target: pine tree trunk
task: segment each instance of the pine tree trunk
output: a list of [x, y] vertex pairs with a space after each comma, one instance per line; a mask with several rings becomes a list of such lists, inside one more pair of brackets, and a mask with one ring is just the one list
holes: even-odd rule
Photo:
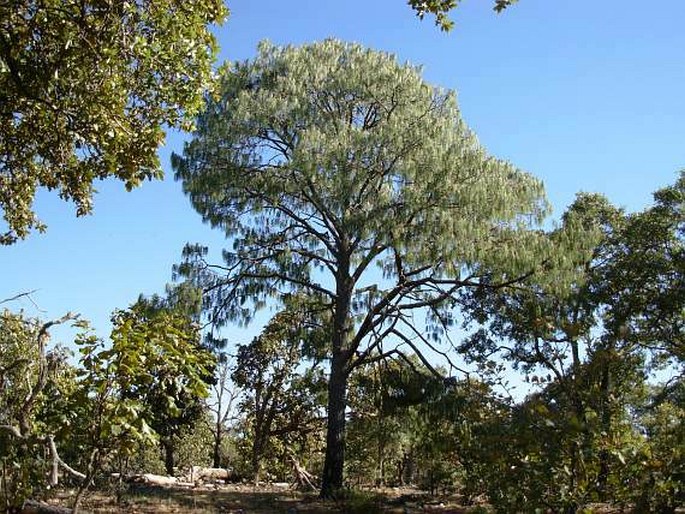
[[[384, 411], [383, 393], [381, 392], [379, 396], [378, 416], [377, 433], [377, 440], [378, 444], [377, 449], [378, 469], [379, 473], [378, 480], [378, 485], [385, 486], [385, 458], [384, 460], [385, 451], [386, 435], [384, 429], [385, 416]], [[381, 374], [379, 373], [377, 377], [381, 386], [381, 391], [383, 388]]]
[[345, 238], [341, 238], [341, 246], [339, 256], [339, 267], [336, 276], [336, 293], [337, 297], [333, 319], [331, 364], [328, 388], [326, 451], [320, 494], [322, 498], [334, 498], [343, 485], [344, 456], [345, 446], [345, 418], [348, 369], [349, 362], [353, 354], [353, 350], [349, 348], [349, 338], [353, 329], [353, 322], [350, 316], [352, 297], [354, 282], [349, 272], [350, 266], [350, 255], [348, 243]]
[[347, 377], [346, 369], [347, 357], [341, 352], [334, 352], [331, 364], [331, 372], [328, 387], [328, 411], [326, 446], [326, 453], [320, 495], [325, 498], [333, 498], [343, 485], [344, 450], [345, 444], [345, 420]]
[[[570, 392], [570, 397], [576, 418], [580, 422], [582, 429], [582, 442], [576, 440], [572, 443], [570, 487], [570, 491], [574, 491], [579, 483], [586, 481], [587, 473], [584, 463], [585, 457], [592, 445], [592, 437], [589, 428], [586, 413], [585, 402], [581, 395], [583, 387], [581, 380], [581, 365], [579, 346], [577, 339], [571, 340], [573, 374], [572, 389]], [[575, 510], [571, 510], [567, 512], [575, 512]], [[578, 507], [571, 506], [570, 509]]]

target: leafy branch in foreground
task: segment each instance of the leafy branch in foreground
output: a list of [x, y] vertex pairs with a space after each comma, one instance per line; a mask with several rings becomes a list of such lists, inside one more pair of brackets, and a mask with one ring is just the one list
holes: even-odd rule
[[192, 117], [202, 105], [203, 92], [211, 85], [215, 42], [208, 25], [222, 22], [228, 12], [221, 0], [147, 0], [132, 2], [104, 2], [73, 0], [11, 0], [0, 5], [0, 200], [5, 226], [0, 226], [0, 244], [10, 244], [27, 236], [31, 230], [44, 230], [45, 226], [37, 217], [32, 206], [37, 189], [57, 190], [61, 198], [75, 203], [78, 216], [92, 212], [93, 181], [112, 177], [122, 181], [129, 190], [147, 179], [160, 178], [162, 173], [156, 154], [168, 127], [188, 128]]
[[[460, 0], [408, 0], [407, 3], [416, 13], [416, 15], [422, 20], [426, 14], [431, 14], [435, 16], [435, 23], [442, 31], [450, 31], [454, 26], [454, 22], [448, 16], [449, 12], [456, 8]], [[493, 8], [495, 12], [500, 13], [519, 0], [495, 0]]]
[[48, 349], [49, 330], [56, 325], [70, 323], [86, 331], [88, 325], [70, 313], [53, 321], [43, 322], [5, 311], [0, 316], [0, 466], [3, 472], [0, 484], [0, 497], [6, 509], [20, 507], [25, 499], [43, 496], [59, 482], [61, 472], [66, 472], [77, 485], [73, 508], [77, 513], [83, 495], [106, 466], [111, 469], [114, 460], [125, 460], [145, 445], [154, 443], [165, 436], [160, 420], [178, 424], [193, 404], [208, 395], [207, 377], [211, 376], [215, 360], [210, 352], [199, 347], [199, 331], [186, 315], [167, 311], [150, 312], [148, 307], [139, 303], [129, 309], [114, 313], [111, 343], [107, 345], [87, 332], [79, 335], [77, 339], [81, 356], [78, 368], [66, 364], [67, 354], [59, 348]]

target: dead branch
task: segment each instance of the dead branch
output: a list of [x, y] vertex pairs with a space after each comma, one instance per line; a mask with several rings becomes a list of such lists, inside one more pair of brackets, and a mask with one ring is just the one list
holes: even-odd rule
[[[73, 476], [81, 480], [85, 479], [86, 475], [74, 469], [61, 459], [54, 441], [54, 436], [52, 434], [42, 437], [30, 438], [38, 443], [47, 445], [49, 450], [52, 462], [52, 467], [49, 482], [52, 487], [58, 485], [58, 470], [60, 467]], [[6, 425], [0, 425], [0, 430], [4, 430], [17, 439], [24, 441], [29, 441], [29, 436], [21, 431], [19, 427], [4, 424]]]
[[39, 367], [38, 378], [33, 388], [21, 407], [20, 412], [19, 426], [24, 434], [29, 431], [28, 418], [38, 397], [45, 387], [47, 382], [47, 377], [45, 348], [49, 337], [49, 329], [54, 326], [78, 319], [80, 315], [70, 312], [61, 317], [47, 322], [42, 325], [37, 335], [37, 339], [39, 354]]
[[21, 439], [25, 439], [25, 438], [19, 428], [11, 425], [0, 425], [0, 430], [4, 430], [8, 432], [16, 438]]
[[289, 455], [293, 466], [293, 480], [291, 487], [297, 486], [297, 488], [307, 490], [307, 489], [316, 490], [318, 489], [318, 478], [307, 471], [297, 460], [293, 455]]
[[22, 507], [21, 514], [70, 514], [72, 511], [68, 508], [52, 505], [47, 503], [34, 500], [26, 500]]
[[33, 290], [26, 292], [20, 293], [14, 296], [0, 300], [0, 305], [6, 303], [8, 303], [14, 301], [23, 297], [29, 297], [31, 300], [30, 295], [36, 292], [38, 290]]
[[[53, 474], [55, 473], [54, 471], [57, 465], [62, 468], [66, 471], [73, 476], [82, 480], [86, 480], [86, 475], [70, 467], [67, 463], [62, 460], [58, 453], [57, 448], [52, 435], [50, 435], [45, 438], [49, 447], [52, 460], [53, 460]], [[55, 483], [51, 485], [57, 485], [56, 475], [55, 477]]]

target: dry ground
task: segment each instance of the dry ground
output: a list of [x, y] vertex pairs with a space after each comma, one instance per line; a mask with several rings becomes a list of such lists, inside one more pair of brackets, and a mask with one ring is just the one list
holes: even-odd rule
[[[410, 488], [390, 489], [357, 492], [345, 501], [321, 501], [315, 493], [307, 494], [281, 487], [229, 484], [231, 485], [204, 486], [192, 488], [135, 486], [127, 492], [122, 502], [118, 505], [113, 497], [102, 493], [93, 493], [84, 500], [82, 511], [96, 514], [123, 513], [127, 514], [178, 513], [212, 514], [216, 513], [235, 514], [303, 514], [326, 513], [353, 514], [408, 514], [421, 513], [466, 514], [475, 509], [459, 506], [457, 497], [433, 497]], [[68, 494], [64, 493], [57, 503], [68, 506]]]
[[[92, 493], [84, 500], [82, 512], [97, 514], [123, 513], [128, 514], [165, 514], [180, 513], [213, 514], [307, 514], [322, 513], [355, 514], [471, 514], [488, 512], [482, 507], [460, 505], [459, 498], [454, 496], [433, 496], [412, 488], [389, 488], [354, 492], [344, 501], [324, 501], [319, 499], [315, 493], [301, 493], [284, 487], [230, 484], [226, 485], [200, 486], [192, 488], [182, 487], [134, 486], [126, 493], [121, 503], [117, 504], [113, 496], [99, 492]], [[604, 505], [592, 505], [594, 514], [616, 514], [627, 511], [608, 507]], [[66, 492], [54, 502], [68, 507], [68, 496]]]

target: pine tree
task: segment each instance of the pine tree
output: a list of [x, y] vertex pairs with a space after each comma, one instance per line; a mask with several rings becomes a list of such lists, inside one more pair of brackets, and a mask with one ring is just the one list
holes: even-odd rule
[[[325, 315], [328, 338], [326, 353], [329, 362], [327, 445], [321, 494], [332, 495], [343, 483], [345, 411], [348, 376], [354, 369], [371, 360], [437, 347], [431, 337], [449, 328], [455, 293], [465, 287], [505, 287], [531, 274], [537, 263], [554, 261], [546, 236], [535, 228], [547, 212], [541, 181], [486, 153], [461, 118], [454, 94], [424, 83], [417, 67], [399, 64], [394, 56], [333, 40], [301, 47], [261, 45], [256, 59], [223, 68], [219, 95], [210, 99], [183, 156], [173, 156], [174, 170], [202, 219], [223, 230], [232, 249], [224, 251], [224, 265], [213, 266], [206, 262], [207, 247], [188, 245], [176, 272], [203, 286], [208, 316], [215, 325], [249, 320], [256, 309], [295, 293], [303, 295]], [[428, 336], [423, 329], [425, 319], [430, 328]]]

